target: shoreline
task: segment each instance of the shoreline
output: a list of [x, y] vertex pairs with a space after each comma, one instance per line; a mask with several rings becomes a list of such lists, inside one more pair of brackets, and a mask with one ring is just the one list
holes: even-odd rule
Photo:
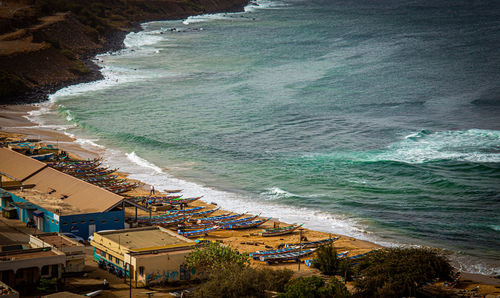
[[[24, 135], [28, 137], [40, 139], [44, 142], [51, 144], [57, 144], [59, 148], [84, 159], [102, 156], [106, 149], [98, 150], [90, 150], [85, 148], [74, 138], [52, 128], [41, 126], [27, 119], [28, 112], [38, 109], [36, 105], [31, 104], [27, 105], [0, 105], [0, 132]], [[258, 237], [244, 230], [240, 231], [222, 230], [209, 235], [207, 239], [220, 241], [240, 251], [246, 253], [264, 249], [268, 247], [276, 247], [280, 244], [298, 242], [297, 234], [284, 235], [277, 239]], [[328, 233], [305, 228], [303, 232], [310, 242], [334, 236], [341, 237], [334, 244], [339, 252], [348, 250], [350, 256], [367, 252], [371, 250], [384, 247], [373, 242], [357, 239], [353, 237], [335, 233]], [[484, 274], [462, 272], [461, 280], [468, 290], [479, 285], [488, 288], [490, 292], [500, 285], [500, 279]], [[290, 269], [300, 276], [318, 274], [317, 270], [303, 265], [300, 273], [297, 269], [297, 263], [286, 263], [272, 266], [276, 269]], [[130, 192], [134, 195], [148, 195], [150, 186], [139, 180], [132, 179], [128, 177], [131, 173], [119, 171], [118, 174], [129, 180], [142, 182], [142, 186]], [[196, 207], [201, 206], [208, 207], [215, 207], [210, 203], [199, 200], [189, 205]], [[274, 218], [258, 229], [272, 227], [271, 222], [277, 222], [284, 225], [290, 224]], [[265, 264], [252, 261], [252, 265], [258, 267], [269, 267]], [[217, 213], [229, 212], [234, 213], [234, 211], [221, 209]]]
[[[42, 75], [37, 73], [33, 74], [41, 82], [35, 82], [21, 92], [12, 94], [8, 93], [0, 97], [0, 104], [7, 105], [32, 104], [45, 102], [49, 100], [48, 96], [53, 93], [61, 89], [72, 85], [91, 82], [103, 79], [103, 75], [100, 66], [96, 64], [94, 60], [97, 55], [120, 50], [124, 48], [124, 42], [126, 35], [132, 32], [137, 32], [142, 30], [141, 25], [148, 22], [166, 20], [178, 20], [197, 15], [220, 13], [225, 13], [242, 12], [251, 0], [227, 0], [229, 1], [210, 2], [200, 1], [198, 5], [184, 6], [175, 7], [175, 1], [171, 3], [156, 3], [156, 10], [147, 12], [140, 10], [130, 18], [125, 20], [123, 24], [110, 26], [105, 33], [101, 36], [101, 40], [95, 42], [90, 40], [88, 35], [83, 36], [87, 41], [89, 47], [79, 50], [74, 58], [82, 63], [86, 71], [73, 76], [66, 76], [59, 74], [58, 78], [51, 78], [44, 83], [43, 80], [47, 74]], [[0, 55], [0, 63], [10, 63], [7, 62], [11, 55], [25, 54], [21, 51], [20, 53], [15, 52], [11, 54]], [[57, 35], [55, 40], [49, 39], [40, 41], [51, 44], [55, 41], [57, 50], [60, 46]], [[50, 18], [58, 15], [58, 13], [52, 14], [42, 15], [38, 21], [44, 18]], [[9, 70], [5, 73], [10, 76], [18, 77], [18, 74]], [[30, 62], [25, 61], [20, 64], [27, 64], [22, 67], [30, 70]], [[69, 14], [74, 20], [74, 15], [72, 11], [63, 13], [64, 18]], [[45, 57], [36, 60], [53, 60], [53, 58]], [[72, 19], [72, 25], [83, 26], [80, 22], [76, 21], [79, 24], [74, 24]], [[17, 32], [8, 32], [2, 35], [16, 34]], [[54, 48], [49, 46], [48, 51]], [[43, 51], [34, 51], [35, 54]], [[32, 52], [27, 52], [28, 56]], [[4, 90], [0, 90], [2, 95]], [[168, 6], [174, 3], [174, 6]], [[4, 42], [1, 38], [0, 42]], [[48, 68], [46, 64], [44, 68]]]

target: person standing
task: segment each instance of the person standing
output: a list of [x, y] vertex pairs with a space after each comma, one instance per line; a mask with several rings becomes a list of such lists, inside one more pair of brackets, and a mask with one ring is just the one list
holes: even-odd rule
[[155, 190], [153, 185], [152, 184], [150, 192], [150, 196], [155, 195]]

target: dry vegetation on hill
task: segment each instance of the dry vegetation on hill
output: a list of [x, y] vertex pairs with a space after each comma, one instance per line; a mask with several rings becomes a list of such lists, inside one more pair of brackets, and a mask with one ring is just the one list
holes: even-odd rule
[[44, 100], [47, 93], [69, 84], [97, 79], [101, 76], [95, 65], [87, 59], [97, 53], [120, 48], [126, 33], [137, 28], [139, 23], [154, 20], [182, 18], [194, 14], [241, 10], [248, 1], [244, 0], [84, 0], [77, 1], [66, 0], [0, 0], [0, 103], [9, 103], [32, 102]]

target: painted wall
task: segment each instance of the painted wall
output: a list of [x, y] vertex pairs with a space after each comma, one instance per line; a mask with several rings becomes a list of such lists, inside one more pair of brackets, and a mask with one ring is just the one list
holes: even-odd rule
[[185, 261], [186, 256], [191, 252], [191, 248], [186, 250], [165, 253], [130, 256], [130, 259], [133, 267], [136, 272], [138, 286], [147, 286], [156, 283], [163, 283], [182, 280], [187, 280], [195, 278], [197, 273], [194, 269], [186, 269], [182, 266]]
[[[43, 212], [42, 225], [42, 231], [47, 232], [59, 232], [59, 216], [41, 207], [37, 206], [37, 209]], [[19, 219], [26, 223], [31, 219], [37, 218], [33, 215], [33, 210], [28, 210], [21, 208], [16, 207], [18, 213]], [[13, 202], [27, 202], [26, 200], [13, 194], [10, 194]]]
[[[96, 225], [96, 231], [122, 229], [124, 228], [124, 210], [105, 212], [91, 213], [71, 215], [60, 216], [38, 206], [37, 209], [44, 212], [42, 223], [42, 232], [69, 232], [81, 237], [86, 240], [89, 235], [89, 225], [94, 224]], [[16, 207], [18, 213], [19, 219], [26, 223], [31, 219], [37, 218], [33, 214], [33, 210], [28, 210]], [[27, 201], [13, 194], [10, 194], [14, 202], [25, 202]]]
[[61, 232], [69, 232], [79, 236], [86, 240], [89, 235], [89, 225], [96, 224], [96, 231], [107, 230], [116, 230], [124, 228], [124, 210], [120, 210], [116, 211], [71, 215], [61, 216], [60, 223]]

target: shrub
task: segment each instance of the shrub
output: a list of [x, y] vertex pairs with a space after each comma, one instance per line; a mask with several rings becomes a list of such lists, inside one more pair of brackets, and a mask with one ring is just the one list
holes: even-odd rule
[[186, 258], [185, 263], [188, 267], [195, 268], [199, 271], [205, 271], [209, 273], [220, 270], [226, 267], [234, 265], [238, 267], [243, 268], [249, 264], [249, 259], [247, 254], [239, 254], [239, 252], [230, 248], [231, 247], [224, 246], [217, 243], [210, 243], [203, 247], [196, 247]]
[[452, 268], [447, 259], [435, 250], [424, 248], [392, 248], [377, 251], [367, 256], [361, 260], [357, 267], [357, 273], [360, 278], [355, 282], [355, 287], [359, 295], [363, 297], [395, 297], [408, 296], [415, 293], [415, 289], [427, 282], [433, 281], [437, 278], [443, 280], [449, 280], [452, 273]]
[[208, 298], [213, 297], [225, 297], [229, 298], [246, 297], [266, 297], [266, 290], [271, 291], [282, 291], [285, 285], [294, 273], [290, 270], [283, 270], [261, 269], [252, 268], [247, 266], [243, 267], [236, 264], [230, 264], [221, 270], [213, 271], [208, 281], [202, 284], [193, 295], [196, 297], [204, 297]]
[[47, 278], [41, 278], [39, 284], [37, 288], [38, 290], [44, 293], [47, 293], [56, 292], [57, 284], [57, 279], [55, 278], [45, 279]]
[[351, 281], [353, 280], [354, 272], [353, 268], [352, 261], [346, 258], [347, 259], [340, 259], [338, 265], [337, 270], [337, 274], [345, 279], [345, 281]]
[[335, 247], [330, 243], [319, 247], [316, 253], [316, 258], [313, 262], [313, 267], [319, 269], [323, 274], [328, 275], [332, 275], [336, 274], [339, 265], [339, 261]]
[[285, 292], [278, 297], [283, 298], [300, 298], [304, 297], [319, 298], [327, 297], [340, 298], [349, 297], [351, 296], [345, 286], [341, 282], [336, 279], [331, 279], [327, 285], [321, 277], [315, 276], [309, 277], [300, 277], [293, 280], [288, 283], [285, 288]]

